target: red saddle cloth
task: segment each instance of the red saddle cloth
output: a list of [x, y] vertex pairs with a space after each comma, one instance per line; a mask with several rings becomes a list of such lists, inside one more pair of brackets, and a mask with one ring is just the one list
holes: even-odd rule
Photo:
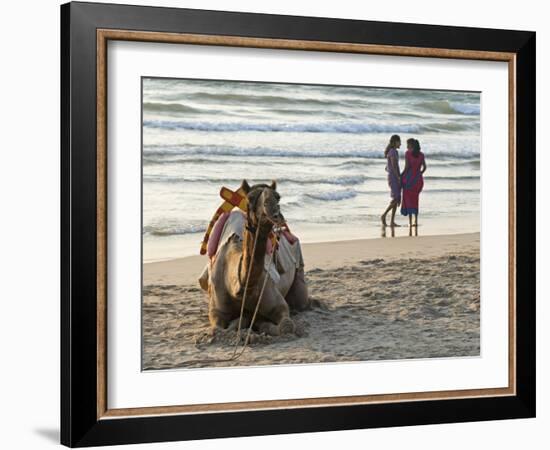
[[207, 245], [207, 254], [210, 259], [216, 254], [222, 232], [226, 222], [230, 214], [225, 211], [218, 219], [215, 224]]

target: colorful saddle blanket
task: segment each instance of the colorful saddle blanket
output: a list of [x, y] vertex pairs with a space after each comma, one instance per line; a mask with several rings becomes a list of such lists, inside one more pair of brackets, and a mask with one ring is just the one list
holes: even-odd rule
[[[235, 216], [235, 221], [231, 227], [233, 234], [238, 234], [242, 239], [242, 230], [244, 227], [244, 220], [245, 218], [243, 213], [237, 210], [230, 212], [231, 213], [226, 212], [221, 215], [216, 222], [207, 244], [207, 254], [211, 259], [217, 252], [221, 237], [228, 219], [233, 214], [240, 214], [241, 217]], [[299, 239], [288, 230], [283, 230], [282, 234], [291, 246]], [[267, 245], [267, 251], [269, 255], [273, 252], [273, 244], [271, 240], [268, 240]]]
[[[282, 234], [285, 238], [280, 240], [277, 247], [276, 260], [276, 264], [270, 264], [271, 254], [274, 250], [273, 245], [269, 238], [267, 242], [267, 253], [265, 259], [265, 268], [268, 272], [275, 283], [278, 283], [280, 276], [279, 270], [283, 272], [290, 269], [293, 265], [296, 269], [303, 265], [303, 259], [300, 247], [293, 247], [298, 242], [298, 238], [288, 231]], [[212, 261], [220, 248], [227, 243], [232, 236], [236, 235], [242, 240], [246, 219], [244, 213], [238, 210], [233, 210], [232, 212], [224, 214], [218, 218], [208, 242], [208, 246], [207, 253]]]

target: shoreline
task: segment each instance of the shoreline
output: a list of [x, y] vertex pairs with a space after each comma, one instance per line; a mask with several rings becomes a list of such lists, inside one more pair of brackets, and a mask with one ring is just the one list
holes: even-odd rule
[[[384, 236], [379, 217], [375, 221], [371, 220], [361, 224], [330, 223], [306, 224], [298, 222], [291, 223], [291, 230], [300, 240], [304, 244], [317, 244], [328, 242], [347, 240], [378, 239]], [[200, 232], [160, 236], [142, 235], [143, 264], [159, 262], [197, 255], [204, 233]], [[418, 235], [423, 236], [429, 236], [474, 233], [480, 231], [480, 217], [476, 216], [456, 218], [452, 217], [433, 219], [422, 221], [418, 229]], [[393, 229], [395, 237], [409, 237], [409, 230], [408, 223], [400, 217], [396, 221], [402, 225]], [[385, 230], [387, 238], [391, 236], [392, 229], [388, 226]]]
[[[304, 258], [306, 272], [312, 269], [328, 269], [347, 264], [351, 264], [361, 259], [374, 259], [381, 258], [390, 260], [404, 258], [441, 256], [442, 252], [439, 246], [445, 247], [444, 253], [463, 250], [464, 246], [473, 241], [479, 246], [480, 232], [443, 234], [420, 236], [402, 236], [355, 239], [302, 243], [302, 250]], [[198, 285], [197, 280], [208, 260], [207, 255], [194, 255], [143, 263], [143, 285], [156, 284], [162, 285], [187, 284]], [[400, 228], [409, 230], [407, 226]]]

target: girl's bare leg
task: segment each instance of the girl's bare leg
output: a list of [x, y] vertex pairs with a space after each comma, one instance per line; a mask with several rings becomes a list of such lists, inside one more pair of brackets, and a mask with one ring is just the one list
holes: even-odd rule
[[416, 228], [418, 220], [418, 215], [416, 214], [413, 216], [415, 217], [414, 221], [414, 225]]
[[392, 200], [389, 205], [386, 209], [381, 217], [381, 221], [383, 226], [387, 226], [386, 219], [386, 217], [389, 211], [393, 208], [395, 203], [394, 200]]
[[412, 214], [409, 214], [409, 227], [410, 227], [414, 226], [412, 224]]
[[396, 201], [393, 201], [394, 205], [392, 209], [391, 221], [390, 226], [393, 227], [398, 227], [401, 225], [396, 224], [395, 221], [395, 216], [397, 208], [398, 205]]

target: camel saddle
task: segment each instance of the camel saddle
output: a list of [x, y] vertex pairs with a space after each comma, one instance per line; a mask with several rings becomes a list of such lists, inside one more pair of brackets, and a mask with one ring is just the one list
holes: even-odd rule
[[[212, 264], [220, 247], [226, 244], [232, 236], [236, 235], [242, 240], [246, 221], [247, 201], [246, 194], [240, 190], [235, 191], [222, 187], [219, 195], [225, 200], [216, 211], [208, 227], [203, 240], [200, 253], [208, 255]], [[304, 262], [300, 251], [297, 259], [291, 249], [298, 240], [290, 231], [285, 223], [281, 233], [284, 239], [278, 240], [274, 232], [270, 234], [267, 244], [267, 252], [265, 260], [265, 268], [274, 282], [278, 282], [281, 274], [285, 272], [293, 265], [298, 269]], [[269, 264], [270, 254], [276, 250], [274, 257], [275, 264]]]
[[[216, 211], [208, 226], [201, 244], [200, 255], [208, 254], [211, 259], [216, 254], [220, 237], [229, 214], [235, 207], [246, 214], [248, 206], [247, 196], [240, 187], [237, 191], [233, 191], [223, 186], [220, 191], [220, 195], [224, 201]], [[294, 244], [299, 239], [291, 233], [286, 222], [282, 227], [282, 234], [290, 244]], [[269, 255], [278, 244], [277, 236], [272, 232], [269, 237], [270, 239], [267, 246]]]

